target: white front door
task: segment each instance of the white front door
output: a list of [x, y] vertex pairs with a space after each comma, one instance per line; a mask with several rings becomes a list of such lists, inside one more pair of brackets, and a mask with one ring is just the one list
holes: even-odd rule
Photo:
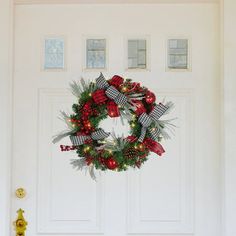
[[[26, 197], [22, 199], [12, 196], [12, 221], [16, 216], [16, 211], [21, 207], [25, 212], [25, 217], [28, 222], [26, 236], [83, 235], [125, 236], [130, 234], [147, 235], [172, 235], [216, 236], [220, 235], [219, 168], [219, 100], [218, 41], [218, 9], [216, 4], [182, 5], [160, 5], [17, 5], [15, 11], [15, 55], [13, 144], [12, 191], [22, 186], [26, 191]], [[74, 170], [69, 163], [73, 153], [60, 152], [59, 145], [52, 145], [52, 136], [63, 128], [63, 123], [57, 119], [60, 110], [69, 109], [74, 99], [67, 89], [68, 83], [76, 77], [82, 76], [86, 79], [95, 79], [99, 72], [82, 71], [84, 52], [83, 38], [87, 35], [102, 35], [108, 38], [109, 45], [108, 69], [104, 74], [108, 77], [114, 74], [119, 74], [142, 83], [156, 93], [158, 99], [172, 100], [176, 106], [172, 116], [176, 118], [176, 133], [171, 140], [163, 142], [166, 152], [161, 159], [152, 154], [149, 161], [139, 170], [122, 173], [112, 172], [102, 173], [95, 182], [85, 173]], [[190, 38], [191, 55], [191, 70], [186, 72], [175, 72], [165, 71], [166, 61], [166, 38], [179, 36]], [[135, 37], [148, 35], [149, 45], [148, 57], [150, 63], [149, 70], [132, 72], [124, 70], [125, 42], [128, 36]], [[42, 41], [48, 35], [64, 35], [66, 42], [66, 71], [42, 71], [43, 46]]]

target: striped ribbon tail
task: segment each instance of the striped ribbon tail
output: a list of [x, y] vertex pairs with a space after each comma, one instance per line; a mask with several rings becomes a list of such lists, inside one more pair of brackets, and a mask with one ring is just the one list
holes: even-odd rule
[[141, 129], [141, 133], [138, 140], [139, 142], [143, 142], [144, 139], [146, 135], [147, 129], [147, 128], [143, 126]]
[[123, 94], [118, 91], [114, 86], [110, 86], [109, 84], [104, 77], [102, 73], [101, 73], [99, 77], [96, 79], [96, 83], [98, 88], [106, 90], [105, 93], [110, 99], [114, 100], [114, 102], [118, 105], [124, 106], [128, 101], [128, 98]]
[[157, 121], [169, 108], [169, 107], [164, 105], [160, 103], [161, 104], [156, 105], [153, 110], [150, 114], [151, 118]]
[[82, 135], [84, 136], [80, 135], [82, 136], [70, 136], [70, 139], [72, 143], [74, 146], [78, 146], [84, 144], [86, 140], [90, 139], [90, 136], [88, 136]]
[[109, 87], [109, 85], [105, 78], [104, 77], [102, 73], [100, 73], [100, 76], [96, 79], [96, 83], [98, 88], [105, 89]]
[[106, 138], [111, 134], [106, 132], [102, 129], [100, 129], [96, 131], [91, 134], [91, 138], [94, 140], [101, 140]]
[[92, 139], [95, 140], [101, 140], [108, 137], [111, 134], [106, 132], [102, 129], [100, 129], [96, 131], [92, 133], [91, 132], [91, 136], [86, 135], [70, 136], [71, 141], [74, 146], [79, 146], [84, 144], [86, 140]]
[[164, 105], [160, 103], [161, 104], [156, 105], [150, 114], [144, 113], [141, 114], [138, 120], [141, 124], [142, 125], [141, 134], [138, 140], [138, 141], [143, 142], [144, 139], [147, 131], [147, 129], [150, 135], [150, 136], [153, 140], [157, 140], [159, 135], [160, 131], [155, 128], [150, 128], [151, 123], [157, 121], [169, 108], [169, 107]]
[[161, 131], [156, 128], [148, 128], [149, 133], [151, 138], [156, 141], [158, 140], [158, 137], [160, 133], [160, 132]]
[[146, 113], [142, 113], [139, 117], [138, 121], [140, 122], [142, 126], [141, 133], [141, 134], [138, 140], [139, 142], [143, 142], [144, 139], [146, 134], [147, 128], [151, 125], [152, 121], [151, 117]]
[[124, 106], [127, 102], [128, 100], [126, 96], [118, 91], [114, 86], [109, 86], [106, 91], [106, 93], [105, 91], [106, 95], [111, 99], [114, 100], [115, 103], [119, 105]]

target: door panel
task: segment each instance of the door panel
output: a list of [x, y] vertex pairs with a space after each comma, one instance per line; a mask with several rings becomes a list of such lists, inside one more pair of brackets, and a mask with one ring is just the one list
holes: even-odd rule
[[[99, 178], [97, 182], [91, 180], [89, 176], [71, 169], [69, 162], [73, 155], [69, 152], [60, 152], [59, 144], [53, 145], [51, 141], [53, 136], [61, 130], [65, 129], [63, 122], [60, 122], [57, 118], [61, 110], [69, 110], [73, 101], [72, 97], [66, 90], [52, 89], [39, 89], [39, 107], [38, 152], [38, 210], [38, 232], [43, 233], [101, 233], [103, 218], [102, 212], [103, 208], [103, 180]], [[69, 137], [62, 142], [70, 145]], [[76, 153], [73, 154], [75, 158]]]
[[179, 117], [175, 122], [176, 127], [174, 138], [163, 142], [167, 152], [163, 158], [157, 158], [155, 154], [150, 155], [150, 160], [140, 171], [129, 174], [128, 183], [129, 202], [128, 215], [128, 229], [130, 233], [171, 233], [175, 234], [182, 233], [193, 233], [194, 216], [193, 207], [193, 191], [194, 187], [193, 162], [188, 156], [194, 156], [193, 137], [189, 138], [189, 134], [194, 132], [193, 126], [194, 120], [192, 91], [157, 91], [157, 94], [166, 96], [175, 103], [175, 111], [166, 118]]
[[[15, 219], [15, 211], [22, 207], [25, 211], [25, 217], [28, 222], [27, 235], [34, 236], [71, 235], [83, 235], [125, 236], [133, 234], [145, 236], [149, 234], [162, 236], [167, 235], [218, 236], [220, 232], [220, 223], [219, 174], [219, 119], [219, 97], [217, 92], [219, 87], [218, 50], [218, 9], [217, 4], [183, 4], [177, 5], [167, 4], [145, 5], [63, 5], [16, 5], [15, 30], [15, 52], [13, 140], [12, 191], [19, 187], [26, 188], [27, 196], [21, 200], [12, 195], [12, 220]], [[93, 181], [88, 174], [71, 169], [70, 160], [74, 157], [73, 153], [60, 152], [58, 144], [52, 145], [52, 136], [64, 128], [63, 123], [57, 118], [60, 110], [70, 111], [72, 102], [76, 100], [67, 89], [69, 82], [82, 76], [86, 79], [94, 79], [99, 75], [99, 71], [86, 71], [82, 70], [84, 50], [83, 40], [86, 35], [104, 35], [108, 41], [108, 69], [104, 74], [107, 78], [117, 73], [140, 82], [155, 92], [158, 102], [164, 99], [174, 101], [176, 107], [169, 117], [177, 117], [175, 134], [171, 140], [163, 142], [166, 152], [161, 158], [151, 155], [149, 161], [139, 170], [130, 170], [124, 173], [110, 172], [98, 174], [97, 182]], [[166, 39], [177, 35], [191, 39], [191, 50], [192, 72], [166, 72]], [[66, 71], [42, 71], [43, 38], [49, 35], [64, 35], [66, 42]], [[130, 37], [148, 36], [150, 49], [148, 57], [150, 71], [125, 71], [125, 40]], [[69, 145], [69, 139], [65, 139], [61, 143]]]

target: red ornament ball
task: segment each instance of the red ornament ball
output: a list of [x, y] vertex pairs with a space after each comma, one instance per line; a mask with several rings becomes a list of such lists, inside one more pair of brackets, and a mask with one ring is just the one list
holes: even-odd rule
[[146, 112], [146, 108], [145, 108], [143, 103], [141, 102], [143, 101], [136, 100], [132, 102], [136, 103], [135, 104], [136, 108], [135, 112], [137, 116], [138, 114], [138, 116], [145, 112]]
[[151, 104], [155, 102], [156, 100], [155, 94], [149, 91], [148, 91], [145, 97], [145, 99], [146, 103]]
[[118, 163], [111, 157], [110, 158], [106, 160], [106, 165], [109, 169], [113, 170], [117, 168], [118, 167]]

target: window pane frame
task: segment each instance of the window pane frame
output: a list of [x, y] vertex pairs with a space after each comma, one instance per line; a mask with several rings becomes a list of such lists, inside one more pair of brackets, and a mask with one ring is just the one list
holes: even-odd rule
[[[107, 42], [106, 38], [94, 38], [88, 37], [90, 38], [86, 38], [85, 45], [86, 43], [85, 48], [86, 51], [85, 56], [85, 68], [88, 70], [93, 70], [102, 69], [102, 70], [106, 69], [107, 65]], [[91, 41], [89, 40], [98, 41], [104, 41], [104, 48], [97, 48], [99, 49], [93, 48], [88, 48], [88, 41]], [[96, 64], [100, 64], [96, 62], [96, 57], [98, 56], [95, 56], [95, 60], [91, 62], [88, 61], [92, 58], [92, 53], [94, 53], [94, 55], [101, 53], [104, 55], [102, 57], [104, 58], [102, 62], [103, 65], [101, 66], [94, 66], [95, 63]], [[91, 63], [93, 64], [93, 66], [88, 65]]]
[[[187, 38], [168, 38], [167, 43], [167, 69], [170, 70], [188, 71], [190, 67], [190, 59], [189, 61], [190, 56], [189, 46], [189, 39]], [[182, 42], [182, 44], [184, 44], [187, 46], [185, 47], [181, 47], [181, 46], [181, 41], [185, 41], [185, 43]], [[172, 65], [171, 60], [175, 60], [177, 61], [173, 64]], [[176, 46], [174, 47], [173, 48], [174, 42], [172, 42], [176, 40]], [[181, 65], [181, 57], [183, 58], [182, 61], [185, 61], [184, 65], [183, 62]], [[180, 57], [179, 58], [179, 59], [176, 58]], [[172, 48], [171, 46], [172, 43]], [[172, 59], [175, 58], [177, 59]], [[184, 58], [185, 56], [185, 60]]]
[[[127, 41], [127, 70], [147, 70], [148, 62], [147, 58], [148, 56], [148, 51], [147, 40], [146, 38], [142, 38], [136, 37], [138, 38], [128, 38]], [[131, 42], [136, 43], [136, 49], [135, 47], [132, 49], [137, 51], [131, 55], [130, 54], [130, 43], [133, 43]], [[138, 63], [143, 60], [140, 55], [142, 55], [140, 54], [144, 53], [144, 63]], [[140, 44], [142, 42], [144, 42], [145, 47], [143, 49]], [[132, 66], [129, 65], [133, 63], [131, 62], [135, 62], [135, 64], [136, 65]]]
[[[47, 71], [48, 70], [64, 70], [65, 68], [65, 38], [61, 36], [46, 36], [43, 41], [44, 45], [43, 50], [43, 70]], [[47, 51], [48, 48], [47, 43], [50, 41], [57, 41], [58, 39], [59, 43], [63, 43], [62, 44], [61, 52], [53, 52]], [[59, 65], [48, 65], [47, 62], [50, 61], [50, 57], [54, 57], [52, 56], [59, 57], [59, 61], [60, 61]]]

